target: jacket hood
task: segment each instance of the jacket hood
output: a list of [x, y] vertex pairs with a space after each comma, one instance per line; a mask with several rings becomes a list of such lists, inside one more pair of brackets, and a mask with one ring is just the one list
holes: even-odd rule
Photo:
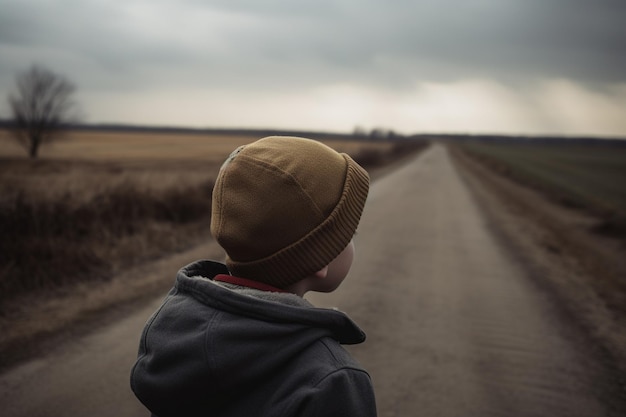
[[309, 328], [318, 328], [342, 344], [358, 344], [363, 342], [367, 336], [349, 317], [337, 310], [300, 306], [289, 306], [282, 303], [270, 302], [259, 298], [239, 295], [212, 282], [212, 278], [219, 274], [228, 273], [224, 265], [211, 261], [197, 261], [181, 269], [178, 273], [175, 287], [181, 292], [188, 294], [207, 306], [250, 318], [283, 324], [300, 325]]
[[341, 311], [302, 305], [290, 305], [266, 300], [233, 291], [211, 281], [215, 275], [229, 273], [224, 265], [210, 261], [198, 261], [183, 268], [178, 272], [175, 285], [160, 308], [149, 320], [142, 335], [138, 359], [131, 374], [131, 385], [138, 398], [156, 415], [195, 415], [200, 412], [215, 411], [227, 406], [244, 392], [251, 395], [260, 387], [276, 386], [276, 396], [285, 381], [278, 380], [280, 373], [293, 366], [302, 352], [324, 338], [332, 338], [342, 344], [356, 344], [365, 341], [365, 333]]

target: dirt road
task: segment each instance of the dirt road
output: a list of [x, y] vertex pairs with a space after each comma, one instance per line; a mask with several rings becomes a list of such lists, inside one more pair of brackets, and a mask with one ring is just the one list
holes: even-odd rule
[[[587, 416], [626, 415], [623, 391], [601, 354], [589, 345], [584, 335], [560, 313], [559, 309], [536, 285], [526, 271], [496, 240], [444, 148], [436, 145], [415, 160], [374, 183], [357, 239], [357, 258], [351, 274], [338, 291], [329, 295], [313, 294], [306, 296], [318, 306], [335, 306], [347, 312], [369, 335], [365, 344], [349, 348], [373, 375], [380, 416]], [[128, 377], [142, 325], [158, 303], [157, 299], [151, 305], [82, 339], [70, 342], [50, 354], [13, 369], [0, 376], [0, 400], [3, 416], [134, 416], [147, 415], [128, 388]], [[202, 247], [189, 256], [208, 251]], [[170, 265], [173, 272], [181, 265]]]

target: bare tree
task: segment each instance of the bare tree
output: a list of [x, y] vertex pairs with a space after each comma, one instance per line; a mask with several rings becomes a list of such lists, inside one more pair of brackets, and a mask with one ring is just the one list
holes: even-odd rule
[[72, 112], [75, 105], [71, 97], [75, 91], [75, 86], [64, 77], [40, 66], [34, 65], [29, 69], [17, 75], [16, 79], [18, 92], [16, 96], [10, 95], [8, 99], [13, 117], [14, 137], [27, 151], [31, 158], [37, 158], [40, 145], [48, 143], [57, 138], [62, 130], [73, 118]]

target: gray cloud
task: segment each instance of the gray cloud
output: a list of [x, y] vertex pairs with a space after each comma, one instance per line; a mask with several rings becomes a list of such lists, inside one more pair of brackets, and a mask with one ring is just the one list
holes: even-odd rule
[[[25, 48], [49, 48], [73, 54], [97, 67], [126, 76], [143, 75], [141, 68], [159, 67], [170, 68], [192, 66], [216, 83], [252, 83], [264, 79], [269, 85], [305, 81], [313, 83], [347, 79], [369, 83], [400, 85], [418, 80], [451, 80], [472, 77], [481, 77], [517, 81], [528, 79], [563, 77], [585, 82], [620, 82], [626, 80], [626, 26], [621, 23], [626, 14], [626, 2], [606, 0], [590, 2], [581, 0], [401, 1], [333, 1], [295, 2], [287, 0], [263, 1], [153, 2], [155, 11], [194, 9], [188, 14], [145, 16], [133, 15], [113, 2], [46, 1], [1, 1], [0, 42]], [[194, 13], [222, 12], [222, 19], [240, 19], [240, 24], [219, 26], [219, 33], [210, 29], [217, 21], [184, 20]], [[181, 42], [177, 33], [192, 30], [199, 35], [193, 42]], [[163, 27], [143, 33], [143, 21]], [[222, 47], [213, 46], [218, 39]]]
[[325, 2], [327, 13], [308, 14], [309, 10], [279, 9], [281, 4], [290, 2], [273, 2], [275, 7], [283, 12], [274, 14], [258, 8], [245, 9], [246, 2], [236, 2], [225, 7], [264, 18], [267, 25], [261, 32], [245, 32], [235, 45], [245, 54], [257, 52], [286, 62], [301, 61], [302, 54], [326, 67], [346, 68], [373, 78], [386, 78], [380, 71], [394, 71], [380, 62], [399, 60], [408, 68], [398, 74], [400, 79], [408, 78], [408, 72], [427, 79], [457, 79], [469, 76], [520, 80], [547, 77], [564, 77], [586, 82], [608, 82], [625, 81], [626, 57], [622, 52], [626, 46], [626, 27], [621, 23], [626, 14], [626, 2], [606, 0], [590, 2], [580, 0], [480, 1], [441, 0], [416, 2], [359, 2], [343, 9]]

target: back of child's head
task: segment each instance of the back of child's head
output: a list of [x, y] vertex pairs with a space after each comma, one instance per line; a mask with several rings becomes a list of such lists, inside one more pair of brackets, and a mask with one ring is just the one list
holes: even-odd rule
[[238, 148], [232, 153], [221, 168], [213, 191], [211, 232], [227, 254], [226, 264], [233, 275], [262, 282], [280, 288], [293, 284], [325, 267], [349, 244], [357, 228], [369, 189], [369, 177], [366, 171], [346, 154], [340, 153], [317, 141], [301, 138], [272, 136]]

